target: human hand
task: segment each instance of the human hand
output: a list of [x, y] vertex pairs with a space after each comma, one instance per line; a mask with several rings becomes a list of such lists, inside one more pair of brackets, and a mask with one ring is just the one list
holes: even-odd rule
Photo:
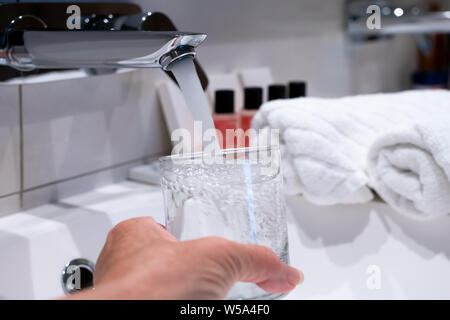
[[120, 223], [109, 232], [106, 242], [97, 262], [94, 276], [95, 290], [85, 291], [71, 297], [75, 299], [223, 299], [236, 281], [253, 282], [266, 291], [273, 293], [284, 293], [290, 291], [304, 279], [301, 272], [281, 262], [272, 250], [262, 246], [241, 244], [220, 238], [213, 237], [181, 242], [168, 232], [151, 218], [135, 218]]

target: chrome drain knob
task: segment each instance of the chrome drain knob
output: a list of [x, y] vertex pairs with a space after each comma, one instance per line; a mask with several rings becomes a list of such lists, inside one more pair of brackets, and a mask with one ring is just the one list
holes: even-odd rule
[[82, 258], [78, 258], [71, 261], [65, 266], [62, 272], [62, 288], [66, 294], [71, 294], [87, 288], [93, 287], [94, 264], [90, 261], [86, 259]]

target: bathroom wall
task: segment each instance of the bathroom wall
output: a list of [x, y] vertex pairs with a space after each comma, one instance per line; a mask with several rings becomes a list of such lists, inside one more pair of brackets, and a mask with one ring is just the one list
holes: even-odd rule
[[54, 201], [107, 184], [126, 179], [129, 169], [142, 163], [147, 160], [169, 152], [170, 147], [167, 130], [161, 113], [155, 85], [158, 81], [167, 80], [167, 76], [159, 70], [130, 70], [117, 74], [88, 77], [81, 71], [67, 72], [23, 79], [0, 84], [0, 216]]
[[16, 86], [8, 86], [0, 85], [0, 214], [15, 211], [20, 205], [20, 199], [19, 195], [21, 182], [20, 157], [21, 157], [20, 142], [20, 127], [19, 88]]

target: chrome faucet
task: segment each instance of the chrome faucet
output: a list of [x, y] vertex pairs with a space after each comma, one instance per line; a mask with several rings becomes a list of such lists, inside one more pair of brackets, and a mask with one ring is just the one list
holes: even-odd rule
[[[29, 4], [28, 8], [34, 8], [35, 13], [16, 15], [2, 30], [0, 25], [0, 65], [6, 65], [19, 70], [74, 68], [161, 68], [168, 71], [174, 62], [187, 56], [195, 57], [195, 50], [206, 38], [206, 34], [174, 31], [151, 31], [145, 30], [145, 21], [151, 18], [152, 13], [134, 13], [129, 15], [117, 14], [101, 15], [101, 22], [93, 25], [91, 20], [95, 17], [97, 22], [99, 16], [94, 15], [82, 16], [83, 28], [79, 30], [70, 30], [62, 28], [60, 23], [56, 30], [53, 26], [47, 25], [46, 19], [37, 15], [36, 4]], [[47, 9], [55, 4], [46, 3]], [[59, 3], [57, 8], [64, 7]], [[124, 7], [128, 4], [118, 4]]]
[[35, 68], [148, 68], [160, 67], [168, 71], [173, 62], [186, 56], [195, 56], [195, 48], [201, 44], [207, 36], [203, 34], [178, 32], [131, 31], [113, 30], [104, 31], [94, 30], [66, 31], [51, 31], [17, 30], [12, 29], [5, 32], [4, 47], [0, 49], [0, 64], [5, 64], [20, 70], [31, 70]]

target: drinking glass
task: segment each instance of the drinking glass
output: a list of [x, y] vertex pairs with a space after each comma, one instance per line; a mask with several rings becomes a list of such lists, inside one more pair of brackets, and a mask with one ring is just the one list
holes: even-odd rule
[[[280, 152], [278, 147], [228, 149], [213, 153], [197, 153], [169, 156], [161, 158], [161, 183], [164, 199], [166, 223], [167, 230], [180, 240], [188, 240], [211, 236], [216, 236], [246, 244], [254, 244], [266, 246], [272, 249], [283, 263], [288, 263], [288, 240], [285, 203], [282, 191], [282, 182]], [[228, 299], [275, 299], [282, 295], [268, 293], [254, 284], [239, 282], [231, 290]]]

